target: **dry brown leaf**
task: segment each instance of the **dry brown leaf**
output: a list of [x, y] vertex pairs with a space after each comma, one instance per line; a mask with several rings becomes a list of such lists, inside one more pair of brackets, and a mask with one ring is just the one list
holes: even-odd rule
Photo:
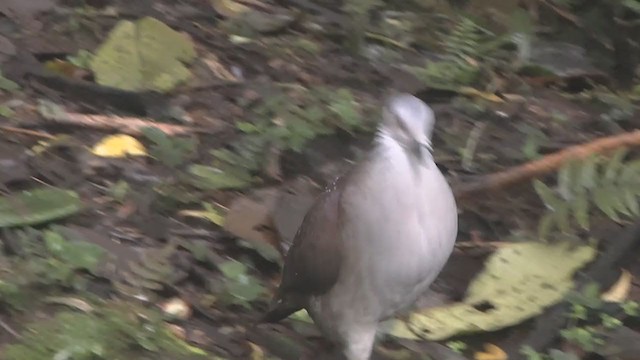
[[251, 360], [261, 360], [265, 359], [265, 354], [262, 348], [255, 344], [251, 342], [247, 342], [251, 348]]
[[276, 200], [277, 189], [261, 189], [248, 196], [239, 197], [231, 203], [224, 224], [225, 230], [240, 238], [254, 241], [271, 243], [272, 241], [263, 229], [270, 226], [270, 214]]
[[622, 269], [622, 272], [618, 280], [606, 292], [601, 295], [601, 299], [606, 302], [613, 302], [617, 303], [624, 302], [628, 297], [631, 287], [633, 276], [628, 270]]
[[493, 344], [489, 343], [484, 343], [484, 351], [479, 351], [474, 354], [474, 360], [508, 360], [508, 355], [499, 347]]

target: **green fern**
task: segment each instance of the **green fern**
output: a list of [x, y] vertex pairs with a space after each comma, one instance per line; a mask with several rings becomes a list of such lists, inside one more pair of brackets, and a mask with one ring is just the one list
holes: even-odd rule
[[534, 180], [533, 184], [536, 191], [547, 208], [547, 212], [541, 217], [538, 228], [539, 237], [544, 240], [555, 228], [563, 233], [568, 234], [574, 230], [576, 225], [585, 230], [589, 229], [590, 217], [594, 210], [598, 210], [614, 221], [621, 221], [623, 217], [640, 216], [640, 160], [624, 160], [627, 153], [627, 149], [621, 149], [613, 154], [611, 158], [599, 156], [594, 156], [582, 161], [572, 162], [562, 167], [558, 174], [558, 179], [556, 187], [552, 189], [540, 180]]
[[200, 359], [209, 358], [202, 350], [192, 347], [172, 334], [167, 327], [159, 312], [131, 303], [109, 301], [103, 305], [95, 304], [92, 313], [85, 313], [62, 311], [49, 320], [39, 320], [26, 324], [26, 329], [17, 343], [6, 346], [3, 352], [3, 359], [12, 360], [28, 359], [33, 360], [68, 359], [84, 360], [155, 359]]
[[447, 54], [460, 58], [464, 57], [477, 58], [479, 57], [482, 43], [487, 40], [488, 31], [478, 25], [469, 18], [462, 18], [449, 34], [443, 39], [443, 46]]
[[217, 161], [216, 166], [226, 172], [238, 169], [252, 173], [260, 171], [265, 165], [269, 149], [273, 147], [283, 150], [302, 151], [307, 143], [317, 137], [334, 133], [339, 129], [349, 132], [372, 130], [373, 123], [365, 119], [363, 107], [350, 90], [343, 88], [316, 87], [309, 89], [304, 89], [294, 96], [283, 93], [277, 93], [266, 98], [252, 109], [252, 117], [247, 121], [236, 122], [237, 127], [243, 134], [239, 140], [224, 149], [216, 149], [212, 153]]
[[444, 37], [442, 41], [442, 45], [445, 52], [444, 58], [440, 61], [430, 62], [423, 68], [414, 68], [414, 73], [423, 81], [431, 87], [445, 89], [453, 89], [459, 86], [469, 85], [476, 81], [480, 73], [480, 69], [474, 62], [475, 59], [479, 59], [482, 54], [483, 45], [488, 41], [488, 31], [478, 25], [468, 18], [462, 18], [456, 25], [451, 32]]

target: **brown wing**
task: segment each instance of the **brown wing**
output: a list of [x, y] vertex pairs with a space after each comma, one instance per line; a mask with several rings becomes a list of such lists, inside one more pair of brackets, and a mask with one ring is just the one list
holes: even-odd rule
[[323, 294], [330, 290], [337, 281], [341, 265], [342, 243], [339, 232], [341, 213], [340, 199], [342, 195], [344, 179], [339, 179], [335, 185], [320, 195], [307, 213], [295, 237], [292, 245], [286, 257], [283, 271], [282, 280], [271, 309], [265, 317], [264, 321], [278, 321], [303, 308], [309, 296]]

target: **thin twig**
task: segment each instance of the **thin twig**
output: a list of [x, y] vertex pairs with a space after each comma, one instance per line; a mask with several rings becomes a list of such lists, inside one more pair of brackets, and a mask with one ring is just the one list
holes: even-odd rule
[[41, 132], [35, 130], [25, 129], [15, 127], [7, 126], [0, 126], [0, 131], [16, 133], [26, 135], [43, 138], [48, 139], [53, 139], [56, 138], [52, 135]]
[[10, 334], [16, 338], [20, 339], [21, 338], [22, 338], [20, 334], [19, 334], [14, 330], [6, 323], [1, 319], [0, 320], [0, 327], [1, 327]]
[[496, 173], [485, 176], [477, 181], [471, 183], [458, 185], [454, 187], [454, 192], [458, 200], [466, 198], [482, 192], [491, 191], [496, 191], [522, 182], [530, 179], [537, 178], [560, 168], [563, 164], [576, 159], [583, 159], [595, 154], [607, 152], [621, 147], [630, 146], [640, 146], [640, 130], [623, 133], [623, 134], [600, 138], [584, 144], [576, 145], [546, 156], [540, 159], [533, 161]]
[[191, 127], [179, 125], [156, 122], [151, 119], [145, 119], [134, 117], [127, 117], [73, 113], [65, 112], [67, 113], [51, 115], [46, 117], [48, 121], [60, 124], [88, 127], [101, 130], [113, 130], [132, 135], [140, 135], [143, 128], [150, 127], [155, 127], [161, 130], [168, 135], [182, 135], [198, 133], [215, 134], [222, 129], [211, 129]]

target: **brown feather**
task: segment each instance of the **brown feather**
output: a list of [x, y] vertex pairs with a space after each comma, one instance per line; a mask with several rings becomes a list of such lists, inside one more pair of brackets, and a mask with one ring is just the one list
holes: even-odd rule
[[339, 230], [340, 226], [341, 200], [346, 178], [339, 179], [319, 196], [305, 216], [292, 245], [286, 257], [283, 271], [282, 280], [269, 312], [264, 316], [263, 321], [275, 322], [285, 318], [297, 311], [306, 307], [310, 296], [323, 294], [329, 291], [337, 281], [342, 261], [342, 241]]

